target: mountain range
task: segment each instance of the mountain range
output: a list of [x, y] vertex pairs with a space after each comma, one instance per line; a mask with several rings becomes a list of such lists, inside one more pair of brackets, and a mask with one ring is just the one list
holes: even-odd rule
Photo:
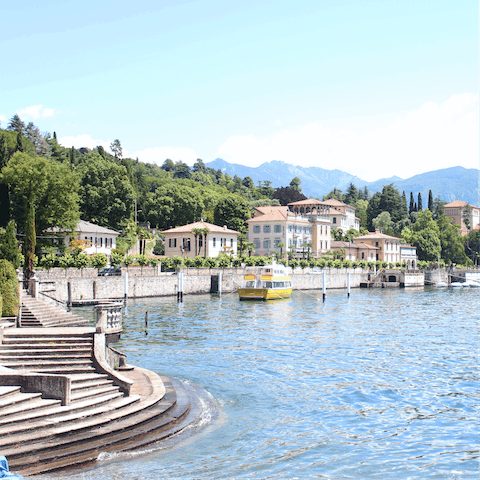
[[473, 205], [479, 205], [479, 185], [480, 169], [469, 169], [459, 166], [422, 173], [406, 179], [395, 176], [370, 182], [365, 181], [358, 177], [337, 169], [331, 170], [315, 167], [308, 167], [296, 166], [280, 161], [275, 161], [266, 162], [257, 167], [250, 167], [238, 164], [232, 164], [219, 158], [205, 165], [232, 176], [236, 175], [242, 178], [249, 177], [256, 183], [270, 180], [272, 187], [287, 187], [294, 177], [300, 177], [302, 193], [308, 197], [321, 198], [336, 188], [345, 193], [350, 183], [354, 184], [358, 189], [362, 189], [366, 186], [371, 194], [382, 190], [383, 186], [392, 184], [401, 192], [405, 191], [408, 203], [411, 191], [416, 201], [419, 192], [422, 197], [424, 206], [428, 200], [429, 190], [432, 190], [433, 198], [438, 197], [442, 200], [449, 202], [459, 199]]

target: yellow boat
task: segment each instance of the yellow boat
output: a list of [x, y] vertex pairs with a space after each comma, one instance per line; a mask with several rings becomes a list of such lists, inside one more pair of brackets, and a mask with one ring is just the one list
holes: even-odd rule
[[259, 299], [263, 300], [282, 299], [290, 297], [292, 289], [291, 277], [289, 273], [289, 269], [283, 265], [279, 264], [273, 264], [262, 267], [259, 275], [249, 273], [245, 275], [242, 287], [238, 289], [239, 300], [248, 300]]

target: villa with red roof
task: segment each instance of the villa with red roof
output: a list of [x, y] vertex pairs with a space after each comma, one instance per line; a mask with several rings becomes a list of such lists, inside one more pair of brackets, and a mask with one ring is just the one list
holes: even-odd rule
[[465, 223], [464, 219], [464, 215], [468, 205], [470, 208], [469, 216], [470, 226], [470, 230], [476, 230], [480, 228], [480, 208], [459, 200], [444, 205], [445, 215], [452, 219], [453, 223], [460, 225], [460, 231], [463, 236], [468, 235], [469, 231]]
[[316, 257], [330, 249], [331, 237], [331, 223], [328, 214], [329, 206], [324, 203], [314, 199], [309, 199], [291, 203], [286, 206], [277, 206], [257, 207], [253, 217], [247, 221], [248, 227], [248, 240], [255, 244], [255, 255], [267, 255], [274, 252], [280, 253], [279, 243], [283, 245], [282, 249], [283, 253], [293, 250], [296, 253], [300, 253], [309, 248]]

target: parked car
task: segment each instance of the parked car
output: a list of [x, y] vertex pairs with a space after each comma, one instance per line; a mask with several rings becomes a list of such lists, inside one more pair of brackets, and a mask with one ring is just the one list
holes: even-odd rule
[[118, 268], [110, 267], [106, 267], [99, 271], [98, 274], [100, 276], [121, 276], [121, 268], [117, 267]]

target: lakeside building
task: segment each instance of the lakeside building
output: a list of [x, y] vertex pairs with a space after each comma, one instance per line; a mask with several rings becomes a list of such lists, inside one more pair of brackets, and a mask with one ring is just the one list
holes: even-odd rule
[[375, 232], [371, 232], [366, 235], [360, 236], [355, 238], [355, 242], [361, 242], [374, 247], [378, 249], [375, 254], [375, 260], [384, 261], [391, 263], [401, 262], [401, 246], [403, 242], [401, 238], [391, 236], [383, 233], [377, 228]]
[[88, 255], [103, 253], [110, 257], [112, 250], [116, 248], [116, 239], [120, 234], [113, 230], [103, 227], [94, 224], [86, 221], [80, 220], [77, 224], [73, 234], [61, 231], [57, 228], [53, 228], [52, 231], [62, 234], [64, 244], [68, 247], [72, 239], [79, 241], [84, 247], [83, 252]]
[[[225, 226], [221, 227], [204, 221], [201, 221], [162, 231], [165, 236], [165, 256], [170, 257], [177, 255], [183, 258], [189, 257], [193, 258], [198, 255], [211, 257], [215, 257], [220, 253], [226, 253], [237, 254], [237, 236], [241, 233], [237, 231], [229, 229]], [[206, 235], [200, 234], [195, 235], [194, 231], [207, 230]]]
[[324, 201], [322, 203], [330, 206], [329, 215], [331, 219], [332, 228], [341, 228], [345, 234], [350, 229], [360, 230], [360, 219], [355, 216], [355, 208], [336, 199], [332, 198]]
[[379, 247], [376, 247], [363, 242], [355, 243], [357, 242], [333, 241], [331, 248], [333, 250], [345, 250], [345, 259], [353, 261], [367, 261], [376, 262], [376, 253], [379, 249]]
[[282, 249], [284, 253], [291, 251], [297, 254], [303, 254], [304, 250], [310, 249], [315, 257], [330, 249], [331, 239], [331, 222], [328, 213], [330, 207], [323, 202], [313, 199], [290, 203], [286, 206], [277, 206], [257, 207], [253, 217], [247, 221], [248, 227], [248, 241], [255, 244], [255, 255], [268, 255], [273, 252], [280, 253], [279, 243], [284, 245]]
[[[452, 219], [455, 224], [460, 225], [460, 231], [463, 236], [468, 235], [469, 231], [478, 229], [480, 228], [480, 208], [478, 207], [459, 200], [455, 201], [444, 205], [444, 211], [446, 216]], [[467, 209], [468, 206], [470, 209], [469, 215], [468, 215], [470, 223], [470, 230], [466, 226], [464, 221], [464, 217]]]

